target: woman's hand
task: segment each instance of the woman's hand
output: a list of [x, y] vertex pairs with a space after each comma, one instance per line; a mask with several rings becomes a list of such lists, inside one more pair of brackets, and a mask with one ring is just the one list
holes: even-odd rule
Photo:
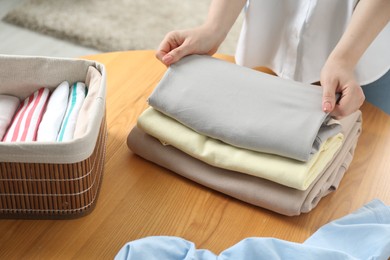
[[[321, 72], [321, 84], [323, 88], [323, 98], [322, 107], [325, 112], [330, 112], [332, 116], [339, 119], [356, 111], [360, 108], [364, 101], [365, 97], [361, 87], [356, 81], [354, 73], [354, 67], [343, 61], [336, 61], [331, 58], [329, 58]], [[340, 93], [341, 95], [336, 103], [336, 93]]]
[[224, 35], [219, 35], [210, 28], [205, 25], [191, 29], [183, 30], [173, 31], [167, 34], [161, 43], [156, 53], [156, 57], [163, 63], [168, 66], [173, 63], [177, 62], [179, 60], [183, 57], [192, 54], [204, 54], [213, 55], [218, 49], [218, 48], [224, 39]]
[[[321, 72], [321, 84], [323, 87], [323, 99], [322, 106], [325, 112], [330, 112], [333, 117], [340, 118], [346, 116], [359, 109], [363, 103], [365, 98], [362, 90], [355, 78], [354, 71], [356, 65], [363, 54], [375, 38], [390, 20], [390, 0], [360, 0], [355, 9], [346, 30], [328, 58]], [[341, 98], [336, 105], [335, 93], [341, 93]]]
[[168, 66], [171, 64], [176, 62], [186, 55], [195, 54], [205, 54], [212, 55], [216, 52], [231, 28], [245, 4], [247, 0], [236, 0], [232, 1], [220, 0], [212, 0], [209, 9], [207, 18], [204, 24], [198, 27], [192, 29], [172, 31], [173, 32], [168, 33], [160, 44], [156, 53], [156, 57], [166, 65]]

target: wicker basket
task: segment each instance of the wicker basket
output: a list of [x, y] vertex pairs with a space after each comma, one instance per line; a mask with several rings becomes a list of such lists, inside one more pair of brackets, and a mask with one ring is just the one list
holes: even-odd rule
[[91, 212], [95, 207], [103, 176], [107, 133], [107, 129], [105, 117], [105, 70], [103, 65], [93, 61], [36, 57], [0, 56], [0, 67], [8, 69], [0, 71], [0, 77], [5, 80], [0, 83], [0, 94], [10, 94], [18, 96], [22, 99], [32, 93], [41, 86], [47, 86], [52, 89], [64, 80], [72, 82], [85, 80], [89, 65], [95, 67], [102, 75], [98, 89], [98, 96], [88, 111], [89, 116], [85, 133], [80, 137], [72, 141], [60, 143], [53, 142], [47, 143], [32, 142], [20, 143], [8, 143], [0, 142], [0, 218], [51, 219], [65, 219], [81, 217]]

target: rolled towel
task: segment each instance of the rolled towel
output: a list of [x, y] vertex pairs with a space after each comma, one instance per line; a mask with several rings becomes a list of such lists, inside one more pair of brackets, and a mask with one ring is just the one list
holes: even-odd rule
[[25, 99], [21, 106], [18, 110], [14, 118], [12, 123], [4, 137], [4, 141], [8, 142], [29, 141], [36, 141], [37, 131], [47, 104], [49, 98], [50, 92], [48, 88], [41, 88]]
[[87, 89], [84, 83], [80, 82], [75, 82], [71, 87], [68, 103], [66, 111], [57, 140], [58, 141], [69, 141], [73, 139], [74, 133], [75, 128], [79, 112], [84, 101], [87, 93]]
[[67, 107], [69, 92], [69, 84], [67, 81], [63, 81], [59, 86], [55, 88], [51, 95], [47, 105], [46, 110], [42, 118], [42, 120], [39, 126], [37, 137], [37, 141], [48, 142], [52, 141], [56, 141], [59, 132], [65, 113]]
[[322, 87], [296, 82], [276, 77], [207, 56], [191, 55], [184, 58], [170, 67], [149, 98], [149, 104], [156, 109], [201, 134], [218, 139], [235, 146], [255, 151], [280, 155], [302, 161], [308, 161], [318, 150], [321, 146], [322, 142], [341, 131], [339, 125], [329, 124], [329, 115], [322, 111]]
[[1, 110], [0, 117], [0, 140], [3, 140], [4, 135], [6, 132], [8, 128], [11, 123], [16, 111], [20, 104], [20, 100], [17, 97], [9, 95], [0, 95], [0, 112]]

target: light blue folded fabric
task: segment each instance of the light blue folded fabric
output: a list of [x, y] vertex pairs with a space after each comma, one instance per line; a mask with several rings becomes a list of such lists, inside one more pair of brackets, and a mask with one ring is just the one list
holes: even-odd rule
[[322, 227], [303, 243], [307, 245], [328, 248], [337, 251], [343, 251], [359, 259], [388, 259], [390, 256], [390, 207], [385, 205], [380, 200], [374, 200], [353, 213], [336, 221], [334, 221]]
[[351, 259], [382, 259], [386, 260], [390, 255], [390, 207], [385, 205], [379, 200], [374, 200], [355, 212], [337, 220], [331, 222], [323, 226], [302, 244], [282, 240], [274, 238], [246, 238], [235, 245], [221, 252], [218, 256], [206, 249], [197, 249], [194, 243], [178, 237], [166, 236], [153, 236], [144, 238], [127, 243], [118, 253], [115, 258], [116, 260], [129, 259], [142, 259], [155, 260], [167, 259], [171, 260], [178, 259], [219, 260], [283, 259], [296, 260], [307, 259], [325, 260], [332, 259], [348, 260]]
[[275, 154], [303, 161], [309, 160], [312, 154], [316, 153], [324, 140], [341, 132], [341, 127], [337, 124], [328, 124], [328, 115], [322, 111], [322, 87], [296, 82], [280, 78], [207, 56], [195, 55], [190, 55], [171, 65], [148, 99], [150, 105], [161, 112], [175, 119], [184, 125], [203, 135], [218, 139], [235, 146], [260, 152]]

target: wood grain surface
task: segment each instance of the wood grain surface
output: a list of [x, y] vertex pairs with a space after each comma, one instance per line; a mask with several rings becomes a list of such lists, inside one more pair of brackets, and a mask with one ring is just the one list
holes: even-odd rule
[[[344, 177], [337, 191], [322, 199], [317, 207], [309, 213], [294, 217], [289, 217], [247, 204], [201, 186], [147, 161], [134, 154], [127, 148], [126, 138], [141, 112], [148, 106], [146, 101], [149, 95], [163, 75], [166, 69], [154, 56], [154, 51], [131, 51], [101, 54], [85, 57], [104, 63], [107, 69], [107, 112], [108, 134], [105, 168], [102, 186], [96, 207], [90, 215], [74, 220], [0, 220], [0, 259], [112, 259], [126, 242], [147, 236], [158, 235], [166, 235], [179, 236], [194, 242], [198, 248], [207, 248], [216, 254], [247, 237], [273, 237], [301, 243], [320, 227], [359, 208], [376, 197], [390, 205], [390, 117], [366, 102], [363, 106], [363, 131], [351, 166]], [[232, 57], [217, 55], [217, 57], [232, 61]]]

